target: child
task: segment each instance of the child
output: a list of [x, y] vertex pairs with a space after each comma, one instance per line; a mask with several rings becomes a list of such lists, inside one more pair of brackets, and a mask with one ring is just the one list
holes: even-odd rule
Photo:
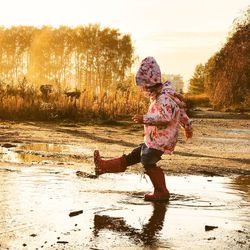
[[153, 57], [147, 57], [142, 61], [136, 76], [136, 85], [141, 88], [150, 99], [150, 105], [147, 113], [143, 115], [139, 114], [135, 115], [132, 119], [137, 123], [144, 124], [144, 133], [145, 131], [144, 143], [140, 145], [127, 155], [124, 155], [118, 158], [107, 160], [101, 159], [98, 149], [94, 151], [95, 172], [97, 176], [106, 173], [124, 172], [128, 166], [141, 162], [154, 187], [154, 192], [144, 196], [144, 199], [148, 201], [168, 201], [170, 195], [165, 183], [165, 178], [162, 169], [155, 164], [160, 160], [163, 153], [170, 154], [174, 151], [175, 146], [177, 142], [179, 124], [184, 128], [186, 138], [188, 139], [192, 137], [192, 126], [191, 121], [186, 114], [184, 110], [183, 96], [171, 89], [171, 84], [168, 80], [165, 84], [161, 82], [161, 74], [159, 66]]

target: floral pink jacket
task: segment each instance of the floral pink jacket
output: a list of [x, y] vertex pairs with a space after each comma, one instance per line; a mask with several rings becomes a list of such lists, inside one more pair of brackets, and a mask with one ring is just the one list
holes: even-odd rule
[[148, 111], [148, 113], [143, 116], [144, 127], [145, 133], [144, 142], [148, 147], [160, 150], [167, 154], [171, 154], [174, 150], [175, 146], [177, 142], [179, 125], [180, 125], [186, 130], [192, 130], [192, 123], [186, 113], [184, 109], [185, 103], [181, 99], [182, 96], [176, 92], [171, 88], [171, 84], [168, 80], [163, 86], [160, 94], [154, 98], [152, 98]]

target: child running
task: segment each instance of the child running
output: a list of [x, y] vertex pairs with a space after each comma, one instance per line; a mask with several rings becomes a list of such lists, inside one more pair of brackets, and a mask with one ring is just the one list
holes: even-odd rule
[[162, 84], [161, 77], [161, 73], [160, 68], [156, 61], [153, 57], [146, 57], [141, 63], [136, 75], [136, 84], [150, 99], [150, 105], [147, 114], [136, 114], [133, 118], [134, 122], [141, 124], [144, 124], [144, 142], [134, 149], [129, 154], [116, 158], [108, 160], [104, 160], [102, 159], [98, 150], [94, 150], [95, 174], [98, 176], [107, 173], [111, 173], [124, 172], [127, 167], [137, 163], [141, 163], [150, 179], [154, 187], [154, 192], [146, 194], [145, 193], [144, 200], [149, 201], [168, 201], [170, 196], [169, 190], [166, 188], [165, 177], [163, 171], [157, 164], [163, 154], [172, 154], [177, 142], [179, 126], [181, 125], [184, 128], [186, 139], [192, 138], [192, 123], [184, 110], [185, 104], [182, 95], [178, 93], [171, 87], [171, 83], [168, 81]]

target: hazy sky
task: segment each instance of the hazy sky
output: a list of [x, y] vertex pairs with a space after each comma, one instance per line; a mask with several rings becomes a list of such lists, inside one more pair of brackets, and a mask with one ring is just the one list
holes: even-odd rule
[[195, 66], [199, 63], [205, 63], [213, 53], [215, 53], [224, 43], [233, 21], [236, 17], [240, 16], [243, 10], [250, 4], [250, 0], [137, 0], [0, 0], [0, 26], [9, 27], [19, 25], [31, 25], [35, 26], [50, 25], [57, 27], [61, 25], [71, 26], [84, 25], [91, 23], [98, 23], [103, 27], [107, 26], [118, 29], [123, 33], [129, 33], [132, 37], [136, 53], [141, 60], [147, 56], [154, 56], [159, 63], [163, 72], [168, 74], [172, 73], [176, 74], [180, 73], [186, 81], [192, 76]]

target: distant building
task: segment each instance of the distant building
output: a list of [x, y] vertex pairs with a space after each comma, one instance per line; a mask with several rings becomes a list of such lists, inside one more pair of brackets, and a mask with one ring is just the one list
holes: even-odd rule
[[169, 80], [172, 84], [173, 88], [178, 92], [183, 93], [184, 83], [183, 78], [179, 73], [178, 75], [172, 74], [162, 74], [162, 81], [165, 82], [163, 81]]

